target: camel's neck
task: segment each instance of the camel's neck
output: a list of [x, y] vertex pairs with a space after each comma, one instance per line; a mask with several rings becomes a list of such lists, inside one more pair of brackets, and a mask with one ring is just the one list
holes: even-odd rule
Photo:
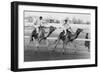
[[50, 36], [51, 35], [53, 31], [50, 31], [46, 37], [46, 38]]
[[75, 39], [77, 38], [80, 33], [80, 32], [75, 31], [77, 32], [74, 34], [73, 35]]

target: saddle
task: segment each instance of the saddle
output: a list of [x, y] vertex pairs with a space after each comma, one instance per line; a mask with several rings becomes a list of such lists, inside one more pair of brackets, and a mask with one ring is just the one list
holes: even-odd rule
[[69, 29], [66, 30], [67, 34], [67, 38], [70, 40], [72, 35], [73, 35]]

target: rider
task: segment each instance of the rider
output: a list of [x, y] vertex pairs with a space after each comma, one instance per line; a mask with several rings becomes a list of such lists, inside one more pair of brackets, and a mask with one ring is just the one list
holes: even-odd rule
[[[36, 32], [34, 33], [38, 34], [38, 37], [36, 38], [40, 37], [40, 33], [39, 28], [42, 24], [42, 16], [40, 16], [39, 19], [36, 20], [33, 26], [34, 27]], [[36, 45], [37, 48], [39, 45], [38, 41], [35, 41]], [[38, 40], [40, 39], [35, 39]]]
[[64, 25], [63, 23], [62, 27], [65, 33], [64, 35], [68, 34], [67, 33], [66, 29], [67, 30], [68, 30], [72, 32], [73, 34], [73, 32], [70, 25], [68, 24], [68, 20], [64, 20]]
[[40, 19], [37, 19], [34, 25], [35, 28], [39, 36], [40, 36], [40, 33], [39, 28], [42, 24], [42, 19], [43, 19], [41, 15], [39, 18]]

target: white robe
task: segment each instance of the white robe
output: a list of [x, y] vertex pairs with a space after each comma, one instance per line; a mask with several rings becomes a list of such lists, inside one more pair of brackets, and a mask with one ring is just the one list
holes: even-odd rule
[[42, 25], [42, 20], [36, 20], [34, 25], [32, 26], [36, 28], [37, 33], [39, 33], [39, 26]]
[[65, 36], [67, 34], [66, 30], [70, 28], [69, 24], [66, 24], [64, 23], [61, 28], [65, 31]]

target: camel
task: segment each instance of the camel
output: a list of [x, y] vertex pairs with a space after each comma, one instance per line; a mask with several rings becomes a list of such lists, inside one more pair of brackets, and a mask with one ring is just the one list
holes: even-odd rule
[[[67, 31], [67, 33], [68, 34], [64, 35], [65, 32], [63, 31], [59, 34], [58, 39], [56, 41], [55, 50], [57, 46], [61, 39], [63, 43], [63, 46], [64, 51], [66, 51], [64, 48], [65, 48], [65, 44], [66, 46], [70, 41], [72, 43], [79, 35], [81, 31], [82, 33], [83, 29], [78, 28], [74, 34], [71, 33], [67, 28], [66, 32]], [[54, 50], [53, 49], [53, 51], [54, 51]], [[64, 53], [64, 52], [63, 51], [63, 53]]]
[[[48, 43], [47, 38], [55, 31], [56, 27], [51, 26], [49, 27], [49, 31], [47, 32], [44, 30], [48, 27], [40, 26], [39, 29], [40, 33], [40, 37], [39, 35], [36, 30], [36, 29], [33, 30], [30, 38], [30, 42], [34, 41], [33, 40], [33, 37], [35, 42], [36, 40], [35, 44], [36, 42], [36, 47], [39, 48], [39, 45], [42, 40], [46, 41], [48, 47]], [[48, 35], [45, 35], [46, 34]]]
[[50, 26], [49, 29], [49, 31], [47, 35], [43, 37], [40, 38], [39, 42], [41, 42], [43, 40], [47, 40], [47, 39], [56, 29], [56, 27]]

